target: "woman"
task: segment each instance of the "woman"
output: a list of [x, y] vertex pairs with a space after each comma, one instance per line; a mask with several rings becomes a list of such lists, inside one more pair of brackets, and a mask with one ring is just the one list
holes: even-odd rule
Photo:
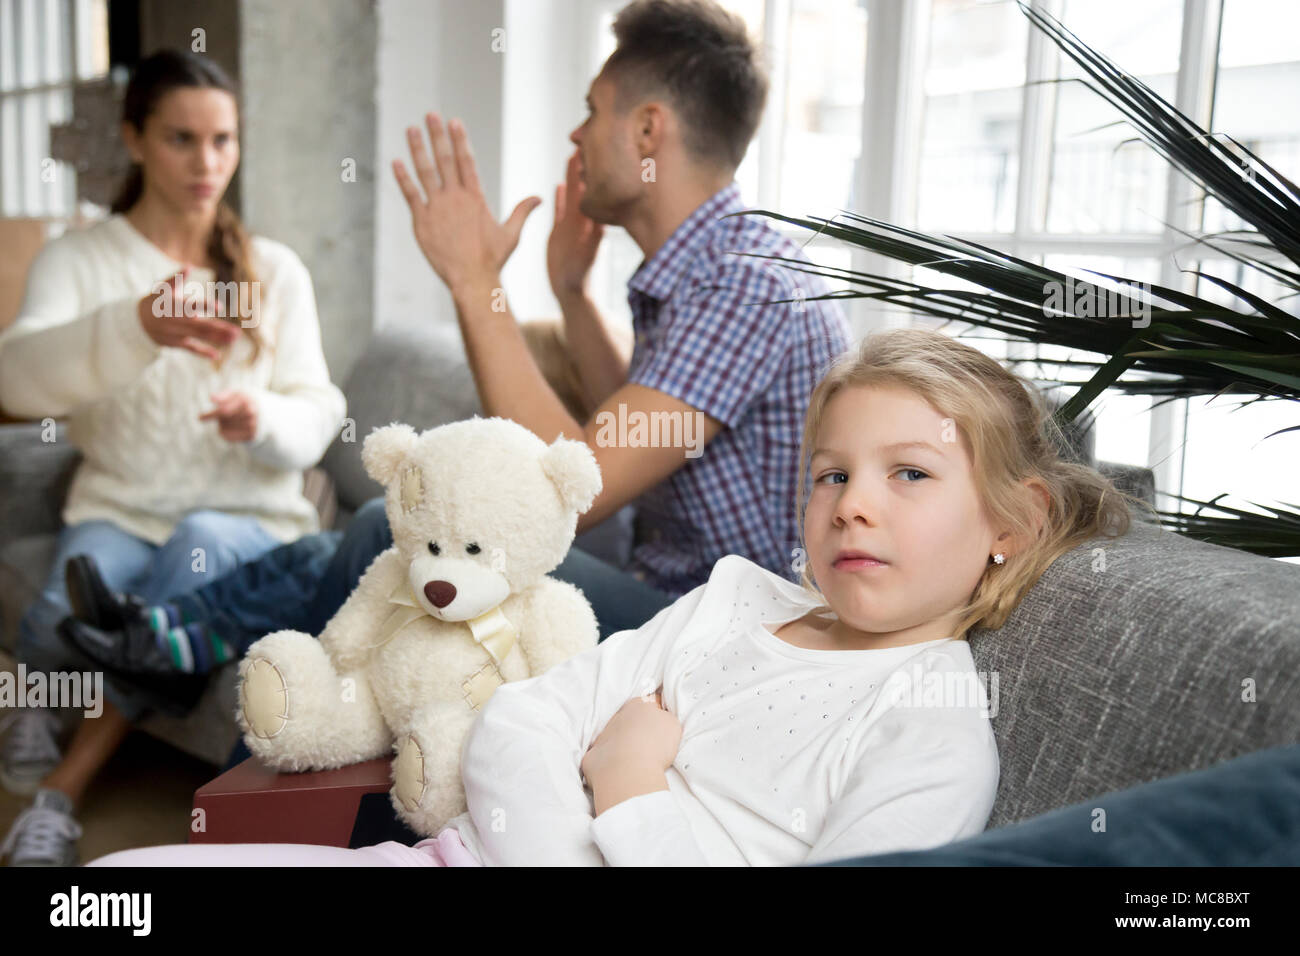
[[[68, 495], [53, 569], [43, 591], [21, 621], [18, 656], [29, 672], [86, 669], [58, 638], [59, 623], [70, 614], [64, 567], [79, 554], [92, 556], [110, 587], [160, 602], [318, 528], [317, 514], [302, 492], [302, 471], [316, 463], [340, 427], [346, 406], [325, 365], [310, 275], [294, 252], [273, 240], [249, 236], [223, 196], [239, 162], [237, 93], [230, 79], [208, 59], [166, 50], [141, 61], [125, 93], [122, 134], [134, 168], [107, 221], [48, 243], [31, 268], [20, 318], [0, 339], [0, 403], [12, 416], [67, 417], [70, 438], [84, 454]], [[73, 863], [79, 829], [71, 813], [87, 784], [158, 695], [120, 682], [106, 687], [102, 717], [81, 722], [62, 758], [56, 743], [60, 725], [55, 709], [16, 710], [0, 758], [0, 780], [10, 791], [35, 795], [34, 805], [19, 817], [0, 850], [10, 864]], [[220, 660], [227, 652], [220, 640], [188, 631], [176, 620], [159, 634], [170, 654]], [[192, 700], [197, 686], [180, 686], [178, 706]]]

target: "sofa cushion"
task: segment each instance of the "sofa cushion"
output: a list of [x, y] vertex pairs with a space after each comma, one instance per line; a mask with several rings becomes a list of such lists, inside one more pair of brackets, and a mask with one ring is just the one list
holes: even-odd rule
[[383, 493], [381, 486], [366, 474], [360, 458], [361, 444], [373, 429], [396, 422], [407, 423], [419, 431], [482, 414], [481, 404], [468, 366], [457, 326], [431, 323], [425, 327], [386, 328], [376, 333], [350, 375], [345, 390], [351, 427], [346, 426], [325, 454], [321, 464], [333, 479], [340, 507], [350, 514], [366, 501]]
[[10, 541], [27, 535], [58, 530], [62, 523], [61, 512], [75, 469], [81, 458], [80, 451], [68, 440], [66, 426], [57, 424], [51, 441], [43, 440], [51, 435], [41, 423], [11, 423], [0, 427], [0, 519], [3, 540]]
[[0, 648], [13, 653], [17, 647], [19, 621], [26, 609], [35, 599], [44, 585], [54, 558], [57, 542], [57, 534], [38, 534], [0, 542], [0, 612], [3, 616], [0, 626]]
[[969, 639], [977, 666], [989, 686], [1002, 778], [988, 827], [997, 827], [1101, 794], [1177, 773], [1198, 770], [1258, 749], [1300, 742], [1300, 566], [1196, 541], [1137, 520], [1123, 538], [1087, 541], [1053, 563], [999, 631], [975, 630]]
[[141, 729], [191, 755], [219, 767], [224, 766], [239, 738], [239, 732], [236, 723], [238, 665], [232, 662], [213, 672], [207, 688], [192, 711], [183, 718], [170, 717], [159, 713], [152, 714], [141, 721]]

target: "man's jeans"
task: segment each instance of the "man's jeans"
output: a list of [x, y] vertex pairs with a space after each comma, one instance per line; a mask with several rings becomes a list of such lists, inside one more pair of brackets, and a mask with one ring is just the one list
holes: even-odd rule
[[[61, 528], [53, 564], [40, 596], [27, 608], [20, 623], [17, 658], [31, 670], [45, 672], [86, 669], [87, 663], [63, 643], [57, 632], [57, 624], [70, 613], [64, 577], [65, 565], [70, 556], [90, 555], [95, 561], [108, 588], [135, 593], [152, 605], [186, 592], [268, 552], [277, 543], [253, 518], [199, 509], [184, 516], [164, 545], [158, 546], [134, 536], [109, 521], [95, 519]], [[147, 709], [145, 702], [127, 689], [106, 681], [103, 695], [131, 721], [139, 719]]]

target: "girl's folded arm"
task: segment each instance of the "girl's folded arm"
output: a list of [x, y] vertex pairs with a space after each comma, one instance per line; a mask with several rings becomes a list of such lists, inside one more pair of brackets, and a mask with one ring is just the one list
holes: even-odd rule
[[964, 709], [894, 707], [870, 733], [864, 751], [829, 810], [822, 830], [804, 862], [817, 863], [891, 852], [932, 848], [982, 832], [990, 815], [999, 780], [998, 750], [986, 718]]
[[535, 678], [505, 684], [496, 690], [467, 735], [462, 758], [462, 774], [469, 810], [486, 859], [490, 865], [601, 865], [605, 862], [592, 832], [594, 805], [581, 777], [581, 762], [591, 743], [621, 706], [634, 696], [651, 695], [662, 685], [668, 655], [679, 643], [703, 599], [704, 584], [663, 609], [637, 631], [622, 631]]

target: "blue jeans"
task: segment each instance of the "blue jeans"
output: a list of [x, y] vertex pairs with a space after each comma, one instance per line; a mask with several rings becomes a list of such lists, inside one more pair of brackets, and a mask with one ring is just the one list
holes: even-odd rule
[[[341, 607], [375, 557], [393, 545], [382, 498], [374, 498], [359, 508], [333, 554], [333, 542], [324, 535], [309, 536], [271, 551], [261, 558], [177, 601], [186, 620], [206, 621], [242, 654], [251, 643], [272, 630], [291, 629], [317, 635]], [[620, 630], [638, 628], [675, 598], [574, 546], [551, 576], [580, 588], [592, 606], [597, 619], [600, 641]], [[249, 755], [241, 739], [226, 766], [233, 766]]]
[[[1101, 796], [931, 850], [892, 853], [848, 859], [827, 866], [1300, 866], [1300, 744], [1258, 751], [1196, 772], [1183, 774]], [[1095, 830], [1097, 808], [1105, 810], [1105, 832]]]
[[[85, 665], [57, 634], [57, 624], [70, 613], [64, 578], [65, 563], [71, 557], [84, 554], [94, 558], [108, 588], [137, 594], [150, 603], [159, 603], [169, 597], [189, 591], [247, 561], [258, 558], [277, 543], [254, 518], [198, 509], [184, 516], [166, 542], [158, 546], [131, 535], [110, 521], [95, 520], [64, 527], [60, 533], [52, 569], [39, 596], [26, 610], [20, 623], [17, 657], [30, 671], [84, 670]], [[148, 707], [127, 689], [105, 682], [105, 697], [132, 721], [139, 719]]]

